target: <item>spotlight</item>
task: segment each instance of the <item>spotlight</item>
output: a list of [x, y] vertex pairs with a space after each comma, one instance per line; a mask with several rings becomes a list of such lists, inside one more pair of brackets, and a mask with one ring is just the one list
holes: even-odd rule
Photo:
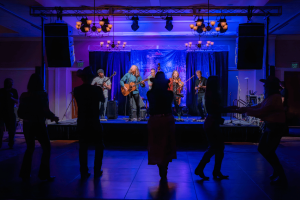
[[171, 17], [166, 17], [166, 24], [165, 28], [169, 31], [171, 31], [173, 29], [173, 25], [172, 22], [173, 18]]
[[134, 16], [130, 19], [133, 21], [131, 27], [133, 31], [137, 31], [139, 29], [138, 20], [139, 20], [138, 16]]

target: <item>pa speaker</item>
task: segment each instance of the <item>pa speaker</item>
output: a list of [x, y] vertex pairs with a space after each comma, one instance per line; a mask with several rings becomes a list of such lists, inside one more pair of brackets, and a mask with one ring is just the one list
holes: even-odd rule
[[262, 69], [263, 64], [264, 48], [264, 24], [258, 23], [247, 23], [245, 24], [240, 24], [238, 28], [237, 49], [236, 51], [237, 55], [237, 68], [240, 69]]
[[73, 33], [72, 28], [66, 24], [59, 24], [55, 23], [53, 24], [46, 24], [45, 27], [45, 43], [48, 66], [49, 67], [72, 67], [75, 61], [75, 54], [74, 49], [73, 38], [68, 36]]
[[118, 117], [118, 105], [117, 101], [108, 101], [107, 108], [107, 119], [117, 119]]

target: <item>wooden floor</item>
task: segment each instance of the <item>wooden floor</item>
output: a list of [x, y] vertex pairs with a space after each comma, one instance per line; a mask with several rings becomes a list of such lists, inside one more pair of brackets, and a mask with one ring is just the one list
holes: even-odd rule
[[[50, 183], [40, 181], [37, 176], [41, 153], [41, 148], [37, 142], [33, 162], [32, 178], [30, 183], [23, 183], [18, 177], [20, 166], [26, 146], [23, 135], [17, 134], [16, 143], [14, 149], [8, 149], [8, 143], [3, 141], [3, 146], [0, 150], [0, 199], [16, 199], [20, 198], [31, 199], [80, 199], [84, 198], [99, 199], [176, 199], [191, 200], [195, 199], [244, 200], [276, 199], [281, 200], [300, 200], [300, 138], [284, 138], [277, 151], [285, 169], [289, 182], [289, 188], [283, 189], [269, 185], [269, 176], [272, 172], [271, 167], [257, 151], [257, 145], [250, 143], [226, 143], [225, 156], [222, 169], [223, 174], [230, 175], [229, 179], [220, 181], [212, 179], [213, 158], [206, 168], [204, 173], [212, 178], [205, 182], [193, 174], [194, 170], [203, 154], [206, 147], [200, 146], [192, 151], [178, 150], [178, 159], [169, 165], [168, 178], [168, 184], [160, 184], [157, 166], [148, 166], [147, 161], [147, 150], [143, 147], [107, 147], [103, 161], [103, 176], [97, 180], [92, 176], [86, 180], [81, 180], [79, 172], [78, 153], [78, 142], [72, 140], [52, 141], [51, 174], [57, 176], [56, 180]], [[90, 170], [93, 174], [93, 150], [89, 150], [89, 162]], [[8, 137], [6, 133], [4, 140]]]

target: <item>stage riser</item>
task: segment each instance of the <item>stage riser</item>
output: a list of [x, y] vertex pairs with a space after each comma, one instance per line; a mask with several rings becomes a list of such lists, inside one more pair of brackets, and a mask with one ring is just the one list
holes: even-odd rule
[[[104, 132], [104, 141], [110, 143], [131, 143], [147, 145], [147, 124], [133, 124], [129, 123], [127, 124], [102, 124]], [[206, 143], [206, 137], [203, 128], [203, 124], [192, 124], [188, 125], [180, 124], [176, 124], [176, 136], [178, 144], [185, 144]], [[234, 127], [221, 127], [222, 132], [224, 136], [224, 140], [227, 142], [258, 142], [260, 135], [258, 127], [248, 127], [236, 126]], [[48, 132], [51, 140], [78, 140], [78, 135], [76, 131], [76, 125], [52, 125], [48, 127]]]

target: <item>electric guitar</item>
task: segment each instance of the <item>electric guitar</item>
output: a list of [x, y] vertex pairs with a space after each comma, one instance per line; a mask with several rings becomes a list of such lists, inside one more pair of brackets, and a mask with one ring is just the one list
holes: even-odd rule
[[[130, 84], [125, 84], [124, 83], [124, 87], [120, 87], [122, 88], [121, 89], [121, 93], [125, 96], [128, 96], [132, 91], [136, 90], [137, 86], [143, 82], [141, 81], [137, 83], [133, 82], [128, 83]], [[144, 82], [149, 80], [148, 78], [142, 81], [144, 81]], [[124, 90], [126, 89], [124, 88], [125, 86], [127, 89], [128, 90]]]

